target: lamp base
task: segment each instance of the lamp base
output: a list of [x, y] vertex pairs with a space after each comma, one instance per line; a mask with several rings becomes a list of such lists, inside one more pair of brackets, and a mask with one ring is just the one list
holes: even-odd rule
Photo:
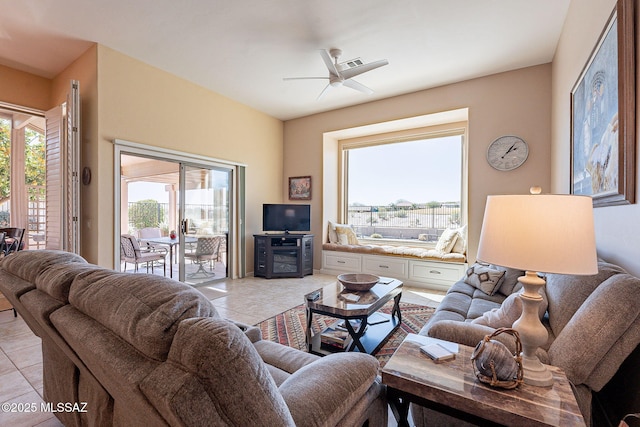
[[537, 357], [531, 359], [523, 356], [523, 380], [525, 384], [542, 387], [549, 387], [553, 385], [554, 381], [551, 373], [545, 365], [541, 363]]
[[538, 347], [546, 343], [548, 336], [547, 331], [540, 321], [538, 311], [539, 305], [543, 300], [539, 292], [541, 287], [545, 284], [544, 279], [540, 278], [535, 272], [527, 271], [524, 276], [518, 278], [524, 288], [524, 292], [520, 296], [523, 306], [523, 311], [521, 317], [513, 324], [513, 328], [517, 330], [520, 336], [523, 352], [522, 351], [523, 379], [525, 384], [547, 387], [553, 385], [553, 378], [546, 366], [542, 364], [535, 354]]

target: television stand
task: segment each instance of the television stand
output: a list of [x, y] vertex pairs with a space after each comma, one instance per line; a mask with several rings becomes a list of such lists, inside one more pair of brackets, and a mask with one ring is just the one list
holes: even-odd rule
[[281, 234], [258, 234], [254, 235], [254, 276], [268, 278], [301, 277], [313, 274], [313, 235], [309, 234], [300, 234], [285, 233]]

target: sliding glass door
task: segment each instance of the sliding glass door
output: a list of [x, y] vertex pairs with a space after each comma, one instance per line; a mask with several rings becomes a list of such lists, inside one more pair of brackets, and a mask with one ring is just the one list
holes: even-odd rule
[[[116, 245], [120, 246], [120, 235], [125, 234], [133, 235], [139, 242], [142, 249], [166, 251], [166, 276], [194, 285], [198, 285], [232, 276], [243, 270], [236, 265], [241, 256], [233, 257], [233, 250], [239, 231], [233, 227], [238, 214], [234, 207], [235, 195], [235, 177], [238, 167], [211, 162], [191, 162], [173, 155], [159, 157], [156, 153], [136, 150], [123, 150], [117, 157], [117, 168], [120, 172], [117, 188], [119, 197], [119, 232], [116, 238]], [[121, 271], [136, 272], [135, 265], [121, 261]], [[157, 263], [148, 273], [165, 274], [163, 266]], [[146, 264], [140, 264], [137, 270], [146, 272]]]
[[180, 178], [180, 216], [181, 220], [179, 253], [180, 267], [180, 280], [189, 283], [196, 284], [227, 277], [231, 202], [232, 169], [220, 167], [206, 167], [199, 165], [182, 164]]

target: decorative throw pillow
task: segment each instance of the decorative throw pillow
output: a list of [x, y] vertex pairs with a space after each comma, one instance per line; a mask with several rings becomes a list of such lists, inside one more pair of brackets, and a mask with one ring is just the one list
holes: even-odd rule
[[[513, 323], [521, 317], [523, 306], [520, 296], [524, 290], [511, 294], [505, 299], [500, 307], [486, 312], [482, 316], [475, 319], [470, 322], [491, 327], [496, 329], [503, 327], [512, 327]], [[539, 307], [539, 318], [542, 319], [547, 311], [548, 301], [544, 286], [540, 292], [543, 300]]]
[[454, 246], [458, 237], [457, 229], [446, 229], [440, 237], [436, 245], [435, 250], [444, 253], [450, 253]]
[[338, 239], [338, 244], [345, 245], [358, 245], [359, 243], [358, 239], [353, 229], [349, 226], [342, 226], [336, 225], [336, 228], [335, 228]]
[[457, 237], [454, 245], [451, 252], [456, 253], [465, 254], [466, 252], [467, 229], [467, 224], [455, 230], [457, 231]]
[[336, 225], [336, 224], [331, 221], [328, 221], [328, 235], [329, 243], [337, 244], [339, 243], [337, 234], [335, 229]]
[[524, 275], [526, 271], [505, 267], [495, 265], [491, 265], [490, 267], [497, 270], [501, 271], [505, 271], [505, 275], [499, 290], [500, 293], [507, 296], [511, 295], [515, 290], [519, 290], [522, 286], [519, 286], [518, 278]]
[[330, 221], [328, 221], [328, 233], [329, 243], [340, 244], [339, 238], [336, 231], [336, 227], [348, 227], [350, 228], [351, 226], [347, 224], [340, 224]]
[[466, 283], [473, 286], [488, 295], [494, 295], [500, 287], [505, 274], [505, 272], [493, 269], [488, 266], [476, 263], [468, 269], [464, 281]]

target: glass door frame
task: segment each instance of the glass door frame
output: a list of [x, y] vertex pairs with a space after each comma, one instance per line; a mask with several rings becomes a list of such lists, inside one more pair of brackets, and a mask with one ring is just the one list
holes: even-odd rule
[[[235, 175], [235, 169], [228, 166], [219, 165], [215, 166], [210, 165], [204, 166], [200, 163], [180, 162], [179, 189], [178, 214], [178, 220], [179, 228], [178, 232], [179, 240], [178, 248], [179, 266], [179, 280], [182, 282], [187, 282], [185, 253], [187, 248], [186, 241], [188, 234], [188, 222], [191, 218], [187, 217], [186, 210], [188, 198], [187, 177], [188, 172], [205, 170], [209, 172], [217, 171], [226, 173], [227, 177], [227, 189], [228, 187], [227, 199], [228, 209], [227, 218], [229, 229], [226, 234], [225, 244], [226, 264], [227, 273], [224, 278], [212, 275], [208, 281], [205, 276], [203, 281], [198, 281], [198, 285], [225, 278], [229, 276], [232, 243], [230, 241], [232, 222], [231, 216], [235, 205], [233, 200]], [[209, 189], [215, 191], [214, 186]], [[217, 206], [212, 205], [214, 209]], [[215, 193], [213, 197], [215, 200]]]
[[[245, 212], [244, 207], [244, 176], [246, 165], [239, 163], [152, 146], [119, 139], [113, 140], [114, 148], [114, 231], [113, 240], [114, 244], [113, 251], [114, 268], [120, 264], [120, 248], [121, 212], [122, 208], [121, 197], [121, 184], [120, 180], [121, 172], [121, 155], [129, 155], [153, 158], [164, 161], [172, 161], [202, 168], [231, 169], [231, 176], [229, 202], [229, 234], [227, 244], [227, 278], [232, 279], [246, 277], [246, 266], [244, 260], [246, 256], [246, 248], [243, 243], [245, 238], [244, 221]], [[178, 245], [183, 248], [184, 244]]]

